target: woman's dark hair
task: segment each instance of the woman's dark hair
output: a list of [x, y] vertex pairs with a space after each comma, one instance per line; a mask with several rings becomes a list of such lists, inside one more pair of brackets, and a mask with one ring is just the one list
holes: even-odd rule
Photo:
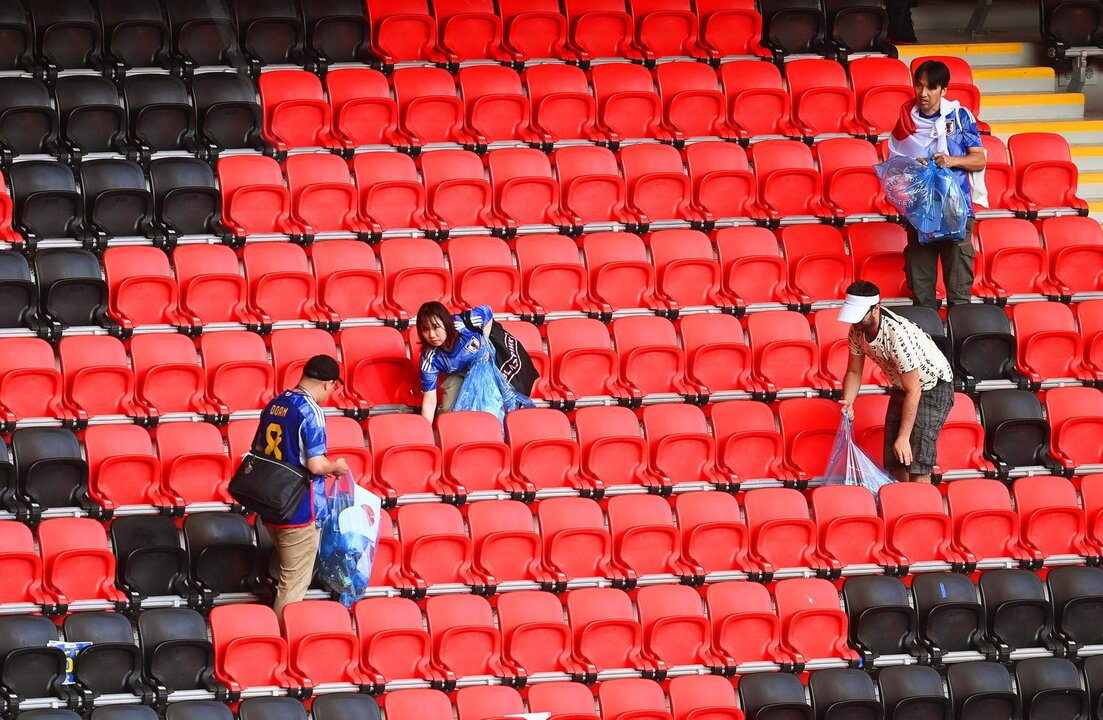
[[929, 60], [920, 64], [916, 69], [913, 75], [913, 82], [918, 85], [923, 79], [927, 87], [932, 89], [939, 88], [947, 88], [950, 82], [950, 70], [943, 62], [935, 60]]
[[423, 344], [427, 344], [425, 338], [425, 332], [429, 327], [430, 318], [437, 318], [445, 330], [446, 336], [442, 348], [450, 352], [454, 347], [459, 334], [455, 328], [453, 316], [442, 303], [435, 301], [423, 303], [416, 314], [416, 327], [420, 338]]

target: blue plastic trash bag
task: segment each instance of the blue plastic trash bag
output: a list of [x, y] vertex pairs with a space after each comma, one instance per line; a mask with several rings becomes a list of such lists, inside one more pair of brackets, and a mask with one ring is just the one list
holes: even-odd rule
[[320, 577], [327, 588], [337, 595], [341, 603], [349, 608], [362, 596], [369, 583], [378, 540], [381, 505], [381, 499], [355, 483], [350, 472], [326, 483], [326, 505], [325, 518], [321, 526], [319, 550]]
[[901, 156], [895, 156], [873, 167], [880, 179], [888, 201], [901, 212], [918, 231], [920, 243], [926, 243], [941, 240], [966, 240], [966, 228], [969, 216], [969, 199], [963, 191], [954, 170], [947, 168], [940, 168], [930, 159], [925, 166], [913, 159]]
[[868, 489], [876, 496], [880, 488], [895, 481], [887, 472], [880, 467], [853, 441], [852, 432], [853, 422], [849, 416], [843, 415], [823, 477], [823, 485], [859, 485]]
[[520, 408], [535, 406], [528, 397], [518, 392], [505, 378], [495, 364], [491, 355], [493, 345], [489, 342], [482, 343], [477, 356], [470, 366], [461, 388], [451, 409], [453, 411], [480, 411], [494, 414], [502, 423], [506, 414]]

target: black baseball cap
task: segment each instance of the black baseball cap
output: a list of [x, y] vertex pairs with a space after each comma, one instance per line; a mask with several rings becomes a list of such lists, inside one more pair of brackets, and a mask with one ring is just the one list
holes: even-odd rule
[[316, 355], [309, 359], [303, 369], [303, 377], [321, 381], [329, 381], [340, 380], [340, 369], [336, 360], [330, 356], [326, 355]]

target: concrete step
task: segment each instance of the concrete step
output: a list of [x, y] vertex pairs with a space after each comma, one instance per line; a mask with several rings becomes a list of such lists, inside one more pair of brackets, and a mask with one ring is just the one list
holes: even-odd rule
[[1103, 146], [1085, 145], [1080, 146], [1071, 146], [1071, 153], [1073, 161], [1077, 166], [1080, 173], [1092, 173], [1103, 172]]
[[1103, 146], [1103, 120], [1091, 119], [1080, 120], [1013, 122], [993, 123], [991, 127], [992, 133], [1006, 142], [1010, 135], [1027, 132], [1038, 132], [1057, 133], [1063, 135], [1071, 145], [1098, 146]]
[[1025, 93], [1053, 93], [1056, 89], [1056, 76], [1053, 68], [1045, 67], [1023, 67], [1019, 68], [982, 68], [974, 70], [973, 75], [974, 81], [982, 93], [982, 97], [994, 94]]
[[1095, 201], [1093, 202], [1089, 202], [1089, 217], [1103, 224], [1103, 201]]
[[909, 64], [914, 57], [936, 55], [947, 55], [961, 57], [967, 60], [972, 68], [1014, 68], [1037, 65], [1040, 59], [1040, 50], [1035, 43], [1013, 42], [985, 43], [978, 42], [934, 45], [919, 45], [903, 46], [899, 47], [900, 59]]
[[1103, 201], [1103, 172], [1091, 172], [1087, 173], [1080, 173], [1078, 179], [1077, 195], [1090, 203], [1096, 201]]
[[1084, 114], [1085, 96], [1081, 93], [1061, 93], [1050, 92], [1033, 94], [982, 95], [980, 117], [989, 123], [1000, 122], [1038, 120], [1042, 121], [1083, 119]]

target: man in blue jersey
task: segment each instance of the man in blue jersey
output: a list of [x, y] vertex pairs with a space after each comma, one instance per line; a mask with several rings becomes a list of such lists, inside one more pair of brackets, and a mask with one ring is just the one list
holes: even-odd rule
[[[345, 459], [330, 460], [326, 455], [327, 445], [325, 419], [320, 404], [327, 400], [340, 382], [340, 369], [335, 359], [324, 354], [311, 357], [304, 367], [301, 380], [295, 388], [286, 390], [268, 403], [261, 415], [254, 452], [309, 471], [317, 485], [326, 474], [343, 474], [349, 470]], [[314, 492], [309, 492], [287, 525], [268, 525], [280, 562], [280, 572], [274, 609], [282, 625], [282, 608], [288, 604], [302, 600], [311, 580], [319, 543], [319, 538], [314, 501]]]

